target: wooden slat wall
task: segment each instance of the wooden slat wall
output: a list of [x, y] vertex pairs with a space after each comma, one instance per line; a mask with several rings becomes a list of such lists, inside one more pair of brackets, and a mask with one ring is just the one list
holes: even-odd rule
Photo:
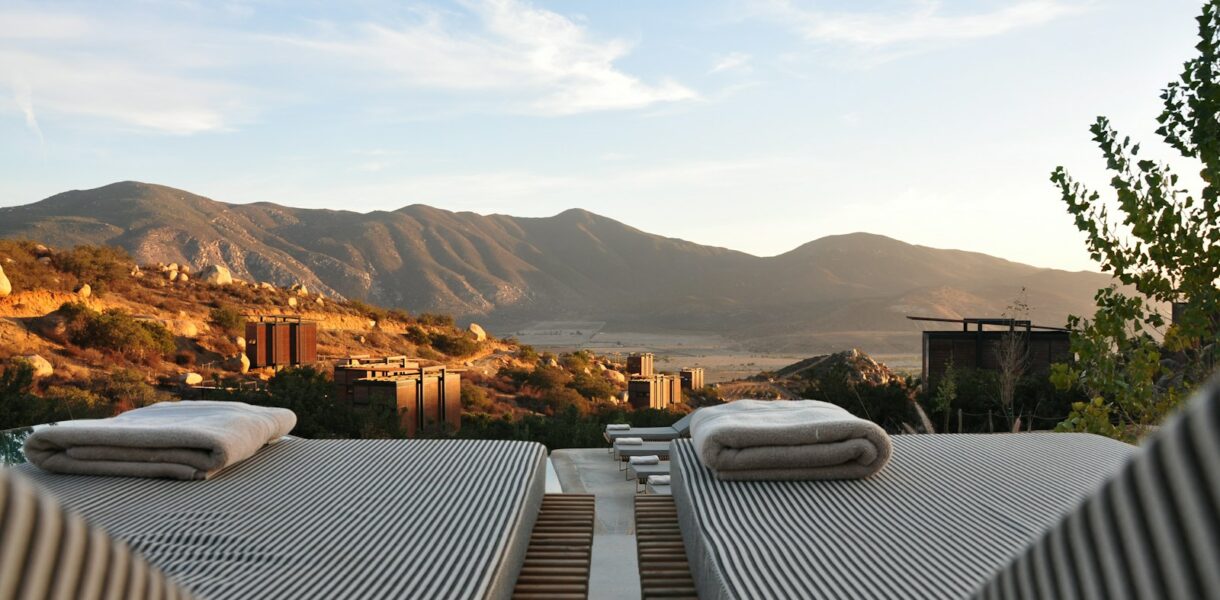
[[671, 496], [635, 496], [635, 517], [639, 571], [642, 598], [675, 598], [698, 599], [685, 551], [675, 505]]
[[595, 513], [593, 495], [549, 494], [544, 496], [543, 503], [532, 533], [523, 568], [518, 577], [513, 594], [513, 599], [524, 600], [557, 599], [587, 599]]

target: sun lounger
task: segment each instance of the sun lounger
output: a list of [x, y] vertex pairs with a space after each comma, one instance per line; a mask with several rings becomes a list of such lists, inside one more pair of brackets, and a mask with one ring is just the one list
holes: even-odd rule
[[[626, 445], [620, 444], [616, 442], [612, 449], [616, 461], [625, 462], [632, 456], [656, 455], [662, 460], [668, 460], [670, 449], [670, 442], [647, 441], [640, 444]], [[621, 469], [626, 467], [620, 465]]]
[[646, 493], [652, 495], [663, 495], [668, 496], [672, 495], [672, 488], [670, 484], [660, 484], [650, 481], [646, 484], [645, 489]]
[[188, 591], [205, 598], [334, 598], [403, 597], [508, 598], [521, 569], [545, 489], [545, 448], [533, 443], [479, 440], [310, 440], [288, 438], [205, 481], [188, 481], [51, 474], [28, 464], [12, 467], [33, 483], [137, 551]]
[[103, 531], [87, 524], [79, 515], [64, 510], [59, 504], [9, 469], [0, 466], [0, 510], [0, 598], [160, 598], [166, 600], [185, 600], [192, 597], [123, 543], [112, 539]]
[[668, 463], [661, 463], [654, 465], [643, 465], [629, 464], [625, 475], [627, 479], [635, 480], [637, 488], [637, 492], [640, 491], [639, 486], [646, 483], [649, 477], [656, 475], [668, 475], [670, 471], [670, 467]]
[[619, 430], [605, 430], [603, 435], [607, 442], [612, 444], [616, 440], [623, 437], [639, 437], [647, 441], [668, 441], [689, 435], [690, 423], [693, 413], [685, 415], [671, 426], [665, 427], [643, 427]]
[[671, 458], [672, 491], [686, 551], [700, 599], [783, 597], [919, 597], [964, 598], [981, 591], [980, 599], [1031, 600], [1038, 598], [1220, 598], [1220, 575], [1215, 568], [1220, 550], [1214, 501], [1220, 494], [1220, 431], [1220, 400], [1213, 389], [1210, 399], [1194, 401], [1185, 418], [1169, 423], [1143, 450], [1100, 436], [1066, 433], [894, 436], [890, 465], [869, 479], [826, 481], [720, 481], [698, 461], [691, 440], [676, 440]]

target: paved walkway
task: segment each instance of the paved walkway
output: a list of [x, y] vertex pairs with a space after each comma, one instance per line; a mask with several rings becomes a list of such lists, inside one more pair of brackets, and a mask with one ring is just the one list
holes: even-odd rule
[[592, 553], [590, 584], [590, 599], [635, 599], [640, 597], [634, 518], [634, 484], [624, 479], [624, 475], [606, 449], [570, 449], [551, 452], [551, 460], [565, 493], [590, 493], [595, 495], [596, 521]]

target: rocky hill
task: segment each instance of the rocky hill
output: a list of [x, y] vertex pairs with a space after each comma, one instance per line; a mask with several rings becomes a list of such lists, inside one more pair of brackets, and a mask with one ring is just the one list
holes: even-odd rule
[[948, 317], [998, 315], [1024, 287], [1035, 321], [1061, 325], [1068, 314], [1090, 312], [1094, 291], [1110, 281], [1105, 275], [1041, 269], [977, 253], [929, 248], [865, 233], [825, 237], [775, 257], [761, 257], [660, 236], [578, 209], [543, 219], [451, 212], [421, 205], [370, 213], [299, 209], [267, 203], [228, 204], [160, 185], [124, 181], [96, 189], [66, 192], [29, 205], [0, 209], [0, 237], [34, 239], [50, 245], [105, 244], [123, 246], [141, 263], [179, 263], [195, 270], [221, 264], [239, 278], [285, 286], [298, 283], [330, 295], [412, 310], [450, 313], [507, 332], [535, 320], [594, 319], [621, 330], [661, 329], [719, 333], [751, 349], [778, 352], [830, 351], [857, 346], [876, 352], [912, 352], [920, 325], [905, 319], [908, 314]]

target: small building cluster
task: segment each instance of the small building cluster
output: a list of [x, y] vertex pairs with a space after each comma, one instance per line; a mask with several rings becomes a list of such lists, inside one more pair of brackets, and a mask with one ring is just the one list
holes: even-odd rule
[[379, 358], [352, 357], [339, 361], [334, 368], [335, 398], [355, 410], [393, 410], [398, 416], [401, 428], [408, 437], [414, 437], [419, 431], [442, 428], [457, 431], [461, 426], [461, 392], [460, 371], [442, 366], [425, 367], [402, 356]]
[[627, 359], [627, 370], [629, 378], [627, 393], [627, 401], [634, 408], [640, 409], [644, 408], [667, 409], [682, 402], [683, 390], [691, 391], [704, 387], [704, 372], [702, 368], [692, 368], [684, 369], [678, 374], [658, 373], [654, 371], [655, 356], [651, 353], [630, 354]]

